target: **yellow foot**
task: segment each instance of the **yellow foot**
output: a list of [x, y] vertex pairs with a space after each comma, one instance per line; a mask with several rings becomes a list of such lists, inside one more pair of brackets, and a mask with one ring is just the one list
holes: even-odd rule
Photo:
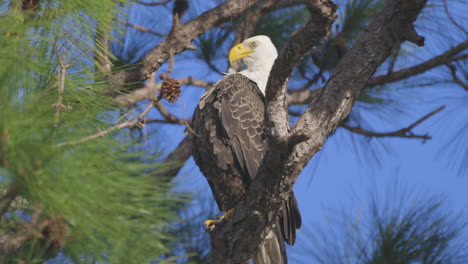
[[234, 211], [233, 207], [232, 209], [228, 210], [222, 217], [221, 220], [225, 219], [226, 220], [230, 219], [230, 218], [232, 215]]
[[232, 215], [234, 209], [231, 209], [227, 211], [226, 214], [225, 214], [220, 217], [216, 217], [220, 220], [206, 220], [204, 223], [205, 230], [210, 232], [214, 230], [218, 224], [228, 220]]
[[220, 221], [222, 220], [206, 220], [204, 223], [205, 230], [210, 232], [213, 231], [216, 226], [217, 225], [222, 222]]

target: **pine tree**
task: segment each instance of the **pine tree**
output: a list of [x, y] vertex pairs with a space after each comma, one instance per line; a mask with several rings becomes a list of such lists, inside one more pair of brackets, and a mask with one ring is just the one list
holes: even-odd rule
[[[232, 45], [256, 34], [268, 34], [279, 49], [290, 42], [291, 34], [304, 37], [301, 25], [312, 25], [326, 35], [313, 40], [313, 46], [305, 48], [295, 70], [293, 58], [281, 65], [290, 76], [285, 98], [293, 124], [308, 109], [317, 109], [319, 99], [329, 99], [326, 93], [336, 77], [356, 68], [351, 63], [344, 69], [340, 65], [349, 53], [356, 55], [354, 48], [359, 36], [367, 34], [371, 21], [398, 3], [418, 12], [426, 4], [416, 23], [409, 22], [413, 43], [420, 45], [422, 40], [414, 30], [427, 37], [440, 34], [442, 40], [432, 52], [414, 49], [415, 45], [395, 41], [395, 36], [402, 36], [401, 31], [393, 30], [387, 41], [394, 44], [372, 76], [360, 77], [366, 80], [349, 115], [339, 118], [330, 127], [337, 128], [314, 134], [322, 141], [314, 145], [318, 150], [331, 133], [330, 141], [342, 140], [343, 145], [351, 146], [364, 164], [377, 164], [389, 155], [385, 138], [428, 141], [432, 136], [414, 129], [442, 110], [442, 106], [402, 128], [388, 117], [396, 113], [407, 114], [401, 104], [408, 101], [390, 95], [407, 92], [413, 87], [426, 87], [439, 83], [450, 84], [466, 90], [466, 51], [468, 45], [462, 11], [453, 11], [453, 5], [466, 8], [466, 3], [451, 1], [447, 10], [447, 1], [427, 5], [424, 0], [388, 1], [366, 0], [336, 1], [338, 10], [330, 0], [278, 0], [174, 1], [10, 0], [0, 4], [0, 134], [0, 171], [1, 181], [0, 206], [0, 260], [7, 263], [40, 262], [61, 253], [75, 262], [146, 263], [150, 261], [204, 263], [209, 257], [209, 236], [201, 227], [203, 220], [214, 214], [211, 200], [206, 211], [200, 212], [181, 195], [171, 192], [169, 183], [191, 155], [190, 117], [200, 95], [222, 76], [227, 68], [226, 53]], [[463, 175], [466, 171], [466, 142], [461, 135], [466, 131], [466, 120], [461, 120], [458, 131], [443, 152]], [[380, 222], [378, 227], [391, 236], [397, 227], [403, 226], [398, 217], [407, 218], [412, 227], [422, 224], [401, 211], [386, 215], [370, 210]], [[409, 214], [430, 218], [441, 204], [423, 198]], [[451, 241], [462, 229], [442, 230], [436, 228], [426, 231]], [[372, 118], [389, 124], [390, 132], [381, 132], [373, 126]], [[395, 15], [409, 10], [396, 8], [389, 18], [416, 18], [415, 14]], [[158, 156], [158, 144], [176, 148], [166, 156]], [[383, 255], [376, 251], [369, 251], [374, 258], [360, 259], [353, 263], [369, 263]], [[357, 72], [345, 80], [342, 89], [357, 87], [349, 80], [362, 74]], [[373, 249], [378, 249], [379, 242], [390, 241], [389, 236], [380, 236]], [[360, 65], [365, 68], [376, 63], [374, 58]], [[419, 236], [408, 236], [399, 242], [408, 243]], [[180, 143], [176, 133], [186, 130], [186, 134]], [[176, 103], [170, 106], [160, 102], [162, 98]], [[323, 121], [324, 119], [309, 116], [308, 120]], [[374, 38], [368, 38], [369, 47], [373, 47]], [[175, 214], [184, 204], [188, 209]], [[461, 115], [447, 115], [446, 121]], [[378, 51], [386, 48], [381, 42]], [[312, 43], [302, 42], [301, 48]], [[368, 56], [362, 52], [357, 58]], [[322, 113], [338, 113], [331, 110]], [[254, 226], [266, 227], [265, 223]], [[435, 225], [443, 222], [431, 221]]]
[[90, 136], [103, 131], [117, 120], [131, 120], [130, 114], [122, 117], [113, 99], [104, 95], [104, 73], [112, 58], [102, 37], [103, 32], [113, 32], [115, 15], [121, 13], [119, 6], [112, 0], [95, 1], [91, 0], [75, 1], [60, 0], [46, 1], [25, 1], [10, 1], [2, 5], [0, 19], [0, 131], [1, 135], [0, 148], [0, 263], [41, 263], [48, 258], [55, 257], [59, 251], [76, 263], [92, 263], [96, 261], [114, 263], [147, 263], [170, 251], [168, 244], [175, 239], [168, 229], [168, 223], [175, 220], [175, 211], [184, 199], [182, 195], [172, 193], [166, 180], [162, 177], [157, 178], [150, 176], [153, 171], [161, 169], [154, 151], [143, 151], [125, 130], [97, 138]]

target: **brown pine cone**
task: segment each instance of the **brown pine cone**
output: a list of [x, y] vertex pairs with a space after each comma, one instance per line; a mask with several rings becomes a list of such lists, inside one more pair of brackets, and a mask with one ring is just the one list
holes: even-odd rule
[[180, 83], [176, 80], [172, 78], [168, 78], [163, 81], [161, 89], [162, 93], [162, 97], [167, 100], [171, 103], [173, 103], [180, 97], [181, 91], [181, 87]]

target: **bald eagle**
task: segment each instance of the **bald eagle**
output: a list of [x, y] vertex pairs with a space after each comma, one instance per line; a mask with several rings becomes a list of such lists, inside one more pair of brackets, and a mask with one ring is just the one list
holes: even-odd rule
[[[246, 193], [249, 186], [256, 176], [268, 150], [267, 138], [264, 134], [264, 129], [266, 125], [265, 116], [265, 91], [270, 71], [277, 56], [276, 48], [267, 36], [256, 36], [246, 40], [232, 48], [229, 53], [229, 59], [230, 63], [241, 60], [247, 68], [239, 72], [228, 74], [203, 95], [194, 115], [192, 127], [196, 135], [193, 141], [193, 156], [196, 163], [207, 179], [220, 210], [227, 211], [235, 207]], [[273, 228], [259, 247], [253, 259], [255, 264], [268, 264], [287, 263], [284, 242], [293, 245], [296, 238], [296, 230], [301, 226], [301, 217], [294, 194], [292, 192], [290, 197], [283, 205]], [[207, 225], [213, 224], [218, 221], [208, 221]]]

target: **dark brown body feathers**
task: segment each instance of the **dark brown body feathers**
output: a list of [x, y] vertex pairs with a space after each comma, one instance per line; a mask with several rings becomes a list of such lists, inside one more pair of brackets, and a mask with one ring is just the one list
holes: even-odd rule
[[[207, 179], [213, 192], [216, 201], [221, 212], [234, 208], [245, 194], [252, 180], [256, 177], [258, 170], [264, 159], [267, 151], [267, 142], [264, 135], [265, 119], [265, 105], [264, 98], [256, 84], [241, 74], [232, 74], [226, 76], [211, 89], [204, 94], [195, 112], [192, 127], [197, 135], [193, 142], [193, 154], [195, 161]], [[277, 220], [279, 239], [291, 245], [295, 242], [296, 230], [301, 224], [301, 218], [295, 197], [292, 193], [290, 198], [283, 206]], [[282, 248], [284, 252], [284, 244], [280, 243]]]

